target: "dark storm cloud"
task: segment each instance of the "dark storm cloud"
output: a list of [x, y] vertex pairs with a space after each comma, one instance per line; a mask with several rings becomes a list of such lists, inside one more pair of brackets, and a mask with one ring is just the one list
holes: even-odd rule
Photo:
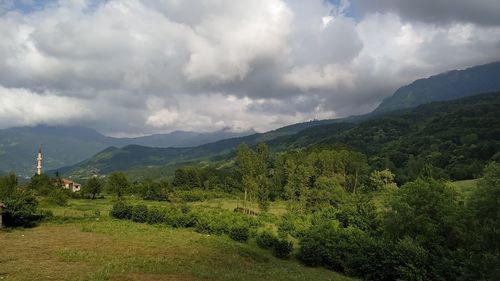
[[418, 16], [431, 7], [428, 1], [355, 1], [355, 8], [365, 13], [353, 19], [349, 1], [297, 0], [190, 0], [59, 0], [40, 8], [23, 11], [6, 2], [0, 5], [0, 121], [0, 127], [41, 124], [78, 124], [93, 127], [110, 134], [133, 135], [178, 130], [211, 131], [224, 128], [236, 130], [256, 129], [262, 131], [293, 123], [314, 119], [334, 118], [368, 112], [398, 87], [415, 79], [448, 70], [500, 59], [500, 27], [492, 20], [476, 21], [472, 15], [492, 6], [484, 1], [481, 7], [470, 8], [468, 17], [456, 12], [469, 6], [457, 1], [457, 6], [442, 12], [442, 21]]
[[500, 1], [496, 0], [406, 0], [353, 0], [355, 8], [361, 12], [367, 14], [374, 12], [395, 12], [405, 19], [413, 21], [420, 21], [434, 23], [467, 22], [475, 23], [485, 25], [496, 25], [500, 24]]

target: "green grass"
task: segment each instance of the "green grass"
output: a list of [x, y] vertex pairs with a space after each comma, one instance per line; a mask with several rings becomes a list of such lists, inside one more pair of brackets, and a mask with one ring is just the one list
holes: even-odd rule
[[473, 179], [471, 180], [463, 180], [459, 181], [449, 182], [447, 184], [454, 189], [457, 193], [459, 198], [464, 201], [469, 198], [471, 194], [475, 189], [477, 186], [477, 184], [480, 179]]
[[[19, 229], [0, 232], [0, 279], [11, 280], [353, 280], [326, 269], [305, 267], [295, 259], [281, 260], [274, 257], [269, 251], [258, 248], [252, 239], [247, 243], [238, 243], [225, 236], [199, 234], [190, 229], [175, 229], [161, 225], [151, 225], [111, 219], [108, 215], [113, 199], [100, 199], [96, 200], [70, 200], [67, 207], [54, 207], [44, 204], [43, 208], [50, 208], [56, 216], [55, 220], [31, 229]], [[208, 201], [200, 204], [221, 204], [226, 208], [232, 208], [235, 202], [217, 202]], [[152, 202], [129, 198], [132, 202], [153, 205], [169, 204], [164, 202]], [[96, 211], [100, 212], [100, 217], [95, 216]]]

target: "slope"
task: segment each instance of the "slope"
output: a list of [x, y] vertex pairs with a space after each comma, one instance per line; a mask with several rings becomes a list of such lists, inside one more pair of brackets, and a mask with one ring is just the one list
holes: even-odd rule
[[436, 101], [442, 101], [455, 99], [473, 95], [480, 93], [498, 91], [500, 90], [500, 62], [493, 63], [477, 66], [462, 70], [455, 70], [443, 73], [424, 79], [419, 79], [408, 85], [401, 87], [391, 96], [385, 99], [374, 111], [375, 114], [407, 108], [415, 107], [419, 105]]
[[[387, 113], [355, 125], [350, 128], [341, 128], [339, 124], [321, 126], [304, 130], [295, 135], [276, 139], [269, 142], [269, 146], [284, 149], [290, 149], [314, 145], [319, 146], [345, 145], [352, 149], [362, 152], [369, 156], [372, 166], [379, 168], [389, 168], [407, 177], [412, 178], [426, 168], [437, 176], [442, 176], [457, 180], [472, 178], [476, 177], [480, 174], [485, 163], [491, 160], [500, 160], [500, 92], [483, 94], [452, 101], [431, 103], [414, 108]], [[400, 181], [407, 181], [403, 177]]]

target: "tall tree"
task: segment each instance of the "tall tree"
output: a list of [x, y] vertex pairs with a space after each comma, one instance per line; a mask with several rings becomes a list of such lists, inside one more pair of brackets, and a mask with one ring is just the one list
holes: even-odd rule
[[126, 176], [123, 172], [112, 172], [108, 177], [107, 183], [106, 187], [108, 192], [117, 195], [117, 197], [122, 197], [126, 191], [129, 185], [129, 183]]
[[483, 179], [479, 181], [475, 190], [471, 198], [472, 227], [470, 237], [476, 238], [469, 242], [473, 245], [477, 257], [479, 257], [477, 263], [480, 267], [474, 271], [476, 280], [499, 280], [500, 276], [500, 182], [500, 163], [491, 163], [486, 167]]
[[84, 187], [84, 191], [89, 194], [91, 195], [92, 199], [95, 199], [98, 194], [102, 191], [102, 184], [100, 180], [96, 177], [91, 177], [93, 178], [90, 178], [86, 185]]
[[5, 176], [1, 177], [0, 178], [0, 199], [7, 198], [14, 193], [16, 188], [18, 184], [18, 180], [16, 175], [15, 173], [11, 173]]

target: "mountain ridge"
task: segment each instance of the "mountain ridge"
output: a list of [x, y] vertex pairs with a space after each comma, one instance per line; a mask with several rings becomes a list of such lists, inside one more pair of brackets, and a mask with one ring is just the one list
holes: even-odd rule
[[[455, 140], [461, 136], [458, 131], [461, 125], [452, 120], [448, 120], [449, 115], [456, 119], [462, 111], [464, 115], [475, 114], [473, 124], [464, 124], [462, 130], [468, 129], [467, 134], [475, 134], [482, 137], [484, 128], [494, 131], [494, 124], [500, 123], [500, 116], [495, 112], [500, 110], [500, 92], [492, 93], [482, 94], [453, 101], [444, 101], [421, 105], [415, 108], [407, 109], [386, 113], [358, 123], [348, 123], [332, 120], [330, 124], [325, 124], [304, 129], [292, 135], [284, 135], [266, 141], [272, 151], [277, 151], [298, 148], [304, 148], [313, 144], [331, 145], [337, 143], [348, 146], [366, 153], [374, 155], [378, 153], [375, 149], [364, 151], [364, 147], [372, 146], [372, 142], [377, 144], [381, 151], [388, 151], [388, 144], [401, 145], [397, 142], [401, 140], [409, 142], [409, 147], [413, 145], [409, 139], [413, 134], [416, 139], [424, 139], [428, 137], [421, 130], [432, 126], [432, 121], [439, 125], [442, 131], [448, 132], [450, 136], [443, 137], [443, 142]], [[143, 171], [161, 166], [178, 164], [184, 162], [209, 160], [214, 158], [229, 159], [234, 153], [235, 148], [242, 142], [252, 146], [265, 139], [265, 134], [256, 134], [246, 137], [224, 140], [192, 148], [178, 149], [150, 148], [130, 146], [119, 149], [106, 159], [101, 153], [77, 165], [68, 167], [64, 171], [69, 175], [84, 178], [90, 175], [88, 171], [98, 171], [103, 174], [118, 170], [129, 171], [138, 169]], [[490, 118], [487, 124], [476, 124], [481, 117]], [[489, 137], [494, 143], [494, 147], [499, 146], [495, 137]], [[122, 165], [127, 159], [131, 159], [128, 165]], [[405, 164], [396, 160], [392, 159], [392, 163]], [[439, 132], [432, 133], [439, 137]]]
[[411, 83], [401, 87], [392, 95], [384, 99], [380, 105], [371, 114], [377, 114], [407, 108], [415, 107], [419, 105], [436, 101], [452, 100], [481, 93], [491, 92], [500, 90], [500, 61], [475, 66], [460, 70], [451, 70], [422, 79], [418, 79]]

